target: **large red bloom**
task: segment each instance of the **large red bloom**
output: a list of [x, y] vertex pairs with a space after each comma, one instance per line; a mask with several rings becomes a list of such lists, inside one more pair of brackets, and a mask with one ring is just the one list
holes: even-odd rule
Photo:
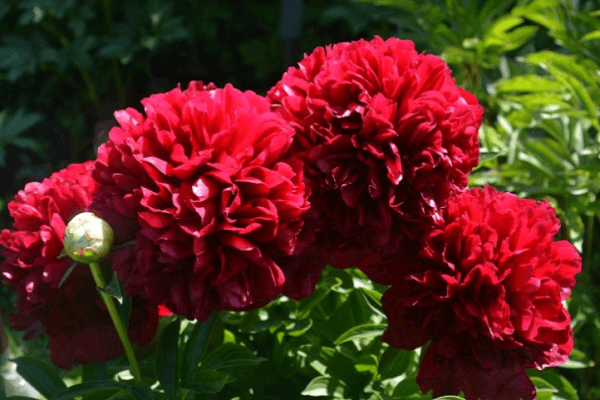
[[[446, 64], [439, 57], [417, 53], [412, 41], [393, 38], [386, 40], [376, 37], [370, 41], [360, 40], [316, 49], [295, 67], [290, 68], [267, 95], [272, 104], [296, 129], [295, 150], [305, 162], [309, 184], [312, 190], [311, 203], [324, 222], [323, 236], [327, 242], [338, 239], [333, 251], [342, 250], [343, 257], [334, 257], [334, 266], [342, 267], [350, 265], [359, 259], [364, 245], [373, 252], [368, 258], [387, 250], [397, 251], [403, 239], [417, 237], [438, 218], [439, 210], [448, 197], [463, 190], [467, 184], [467, 175], [477, 163], [479, 153], [477, 135], [483, 112], [476, 99], [471, 93], [457, 87]], [[351, 249], [351, 254], [344, 254], [344, 249]]]
[[131, 224], [123, 224], [136, 216], [137, 233], [134, 247], [122, 250], [113, 266], [126, 285], [126, 292], [163, 302], [175, 313], [203, 320], [215, 309], [238, 310], [260, 307], [284, 291], [292, 297], [299, 297], [306, 284], [290, 283], [289, 279], [307, 279], [308, 285], [314, 286], [314, 274], [307, 277], [293, 268], [286, 274], [286, 264], [276, 260], [292, 255], [308, 204], [301, 161], [283, 158], [292, 142], [293, 130], [285, 120], [271, 111], [268, 101], [252, 92], [241, 92], [228, 85], [222, 90], [193, 81], [185, 92], [178, 88], [143, 100], [146, 117], [132, 109], [117, 112], [115, 116], [120, 125], [110, 132], [110, 140], [100, 148], [93, 176], [104, 186], [97, 197], [95, 206], [110, 223], [131, 231]]
[[396, 281], [384, 295], [383, 308], [390, 322], [383, 339], [393, 346], [410, 350], [432, 340], [423, 360], [417, 379], [424, 393], [432, 389], [434, 396], [457, 394], [462, 390], [469, 400], [505, 400], [534, 399], [535, 389], [523, 369], [556, 366], [566, 361], [573, 347], [570, 315], [562, 303], [570, 294], [575, 282], [574, 276], [581, 271], [581, 257], [568, 241], [552, 241], [561, 226], [549, 202], [524, 199], [487, 187], [472, 190], [451, 199], [443, 215], [444, 223], [426, 236], [421, 253], [388, 263], [385, 268], [396, 267]]
[[[1, 255], [6, 259], [0, 268], [3, 279], [17, 289], [20, 296], [17, 306], [18, 313], [8, 316], [16, 329], [28, 331], [24, 338], [28, 339], [45, 332], [50, 336], [49, 346], [52, 352], [52, 361], [61, 368], [70, 369], [73, 362], [86, 363], [97, 361], [105, 361], [123, 352], [122, 346], [101, 297], [96, 292], [96, 286], [88, 266], [78, 264], [60, 288], [59, 283], [73, 262], [70, 258], [58, 258], [63, 248], [64, 231], [67, 223], [76, 215], [87, 210], [96, 184], [91, 177], [92, 161], [82, 164], [74, 164], [54, 174], [40, 183], [28, 183], [8, 205], [11, 216], [15, 219], [14, 230], [4, 229], [0, 235], [0, 244], [5, 247]], [[135, 298], [129, 329], [129, 335], [133, 342], [142, 345], [149, 344], [157, 328], [157, 307]]]

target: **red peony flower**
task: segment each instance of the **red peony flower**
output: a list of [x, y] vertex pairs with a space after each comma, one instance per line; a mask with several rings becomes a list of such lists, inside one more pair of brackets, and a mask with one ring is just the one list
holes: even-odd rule
[[412, 257], [396, 259], [396, 281], [383, 297], [383, 308], [390, 323], [382, 339], [397, 348], [413, 349], [431, 341], [421, 365], [417, 380], [424, 393], [432, 389], [434, 397], [464, 392], [468, 400], [532, 400], [535, 395], [535, 388], [523, 369], [556, 366], [566, 361], [573, 347], [570, 315], [563, 305], [575, 283], [574, 276], [581, 271], [581, 257], [568, 241], [552, 241], [561, 226], [549, 202], [520, 199], [509, 193], [501, 193], [490, 187], [480, 189], [474, 189], [450, 199], [443, 216], [445, 222], [425, 236], [423, 250]]
[[[48, 333], [52, 361], [61, 368], [71, 369], [73, 362], [85, 363], [107, 360], [124, 352], [110, 317], [100, 296], [96, 294], [96, 286], [88, 266], [79, 263], [60, 288], [59, 283], [73, 262], [70, 258], [59, 258], [63, 245], [64, 231], [67, 223], [76, 215], [87, 210], [97, 184], [91, 179], [92, 161], [82, 164], [74, 164], [54, 174], [40, 183], [28, 183], [7, 206], [14, 220], [14, 230], [4, 229], [0, 235], [0, 244], [5, 247], [1, 255], [6, 259], [0, 268], [0, 272], [7, 283], [15, 287], [20, 296], [17, 306], [18, 313], [8, 315], [15, 329], [27, 331], [25, 338], [30, 339], [42, 333]], [[157, 306], [135, 298], [129, 328], [129, 335], [133, 342], [142, 345], [148, 344], [152, 339], [157, 327]]]
[[[376, 37], [370, 41], [363, 40], [318, 48], [295, 68], [291, 67], [267, 95], [272, 104], [295, 128], [294, 150], [305, 162], [313, 209], [320, 214], [323, 221], [322, 241], [331, 243], [336, 237], [336, 245], [331, 249], [333, 266], [342, 267], [351, 266], [362, 260], [372, 262], [388, 251], [396, 252], [404, 240], [420, 236], [439, 216], [439, 209], [450, 196], [465, 189], [468, 174], [477, 163], [479, 153], [477, 136], [483, 111], [473, 94], [457, 87], [446, 64], [436, 56], [417, 53], [412, 41], [393, 38], [386, 40]], [[377, 271], [369, 271], [372, 278], [377, 278]]]
[[100, 147], [93, 177], [103, 185], [94, 206], [111, 225], [130, 231], [134, 221], [135, 246], [117, 253], [113, 267], [126, 285], [126, 292], [162, 302], [175, 313], [203, 320], [215, 309], [240, 310], [258, 308], [283, 292], [293, 297], [301, 296], [306, 284], [288, 282], [294, 278], [305, 279], [314, 287], [313, 275], [307, 277], [294, 270], [286, 271], [286, 258], [293, 254], [298, 235], [303, 225], [303, 216], [309, 208], [301, 161], [283, 158], [292, 142], [293, 130], [284, 119], [272, 112], [267, 100], [251, 92], [241, 92], [228, 85], [222, 90], [193, 81], [185, 92], [178, 88], [143, 100], [146, 117], [132, 109], [117, 112], [115, 116], [120, 125], [110, 132], [110, 140]]

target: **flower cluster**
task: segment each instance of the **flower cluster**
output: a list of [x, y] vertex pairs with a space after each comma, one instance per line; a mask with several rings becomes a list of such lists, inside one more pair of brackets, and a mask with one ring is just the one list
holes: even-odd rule
[[383, 296], [383, 308], [390, 322], [383, 339], [396, 348], [413, 349], [431, 341], [423, 360], [417, 379], [423, 391], [433, 390], [434, 396], [457, 394], [462, 390], [468, 399], [531, 400], [535, 397], [535, 388], [524, 372], [524, 368], [541, 368], [563, 364], [567, 359], [573, 347], [570, 315], [561, 303], [568, 298], [575, 283], [574, 276], [581, 271], [581, 257], [568, 241], [552, 241], [561, 226], [550, 203], [518, 198], [510, 193], [501, 193], [490, 187], [472, 190], [450, 199], [443, 215], [444, 223], [424, 236], [422, 250], [410, 257], [397, 258], [393, 267], [404, 273]]
[[[336, 267], [346, 267], [371, 262], [388, 252], [395, 253], [402, 251], [404, 242], [418, 237], [439, 219], [440, 208], [449, 197], [464, 190], [467, 184], [467, 175], [478, 162], [479, 151], [477, 135], [483, 111], [472, 94], [456, 86], [448, 67], [440, 57], [418, 53], [410, 40], [375, 38], [370, 41], [361, 40], [317, 49], [302, 60], [297, 68], [291, 67], [268, 94], [274, 109], [280, 112], [296, 130], [294, 153], [306, 163], [307, 180], [312, 192], [310, 200], [323, 227], [321, 231], [333, 256], [329, 261]], [[377, 270], [369, 269], [368, 274], [373, 280], [378, 278]]]
[[115, 114], [120, 126], [110, 131], [110, 140], [100, 147], [93, 177], [103, 186], [93, 207], [112, 225], [118, 226], [125, 221], [135, 226], [135, 245], [113, 255], [113, 268], [125, 283], [126, 293], [161, 302], [177, 314], [204, 320], [215, 310], [245, 310], [261, 307], [283, 292], [287, 269], [277, 260], [293, 253], [298, 234], [303, 225], [303, 216], [309, 208], [301, 161], [285, 156], [292, 142], [293, 130], [285, 120], [271, 111], [268, 101], [252, 92], [242, 92], [228, 85], [222, 90], [193, 81], [186, 90], [175, 89], [143, 100], [146, 117], [131, 108]]
[[[568, 241], [553, 241], [561, 225], [551, 205], [486, 188], [466, 190], [469, 172], [477, 165], [479, 153], [477, 136], [484, 111], [472, 94], [456, 86], [448, 66], [437, 56], [417, 53], [411, 41], [376, 38], [318, 48], [295, 67], [290, 68], [266, 96], [197, 82], [143, 99], [144, 114], [130, 108], [114, 113], [118, 124], [99, 148], [97, 160], [70, 166], [40, 183], [29, 183], [9, 205], [15, 229], [1, 231], [4, 261], [0, 270], [5, 281], [16, 288], [21, 297], [11, 321], [29, 337], [44, 332], [49, 335], [53, 362], [66, 369], [76, 362], [103, 361], [123, 352], [107, 310], [95, 291], [90, 269], [79, 265], [66, 277], [72, 260], [60, 257], [64, 246], [69, 252], [78, 241], [65, 240], [65, 225], [78, 213], [91, 212], [112, 226], [116, 248], [102, 253], [107, 275], [113, 271], [134, 301], [128, 332], [132, 341], [143, 346], [153, 340], [159, 315], [175, 314], [203, 321], [215, 310], [239, 311], [260, 308], [281, 294], [298, 300], [311, 294], [326, 264], [341, 268], [358, 266], [375, 282], [390, 285], [382, 300], [389, 323], [382, 340], [397, 348], [412, 349], [429, 343], [416, 378], [422, 390], [437, 396], [464, 392], [468, 400], [532, 400], [536, 392], [524, 369], [556, 366], [566, 361], [574, 345], [570, 316], [562, 303], [570, 296], [582, 258]], [[75, 259], [86, 261], [87, 241]]]
[[[66, 224], [76, 215], [88, 209], [97, 184], [91, 177], [93, 162], [81, 164], [73, 164], [40, 183], [29, 183], [7, 206], [14, 221], [14, 230], [4, 229], [0, 235], [0, 243], [4, 248], [2, 255], [5, 259], [0, 268], [0, 272], [7, 283], [15, 287], [20, 296], [16, 307], [19, 312], [8, 316], [15, 329], [26, 331], [26, 340], [45, 332], [50, 338], [49, 345], [54, 363], [63, 368], [71, 368], [73, 362], [86, 363], [96, 361], [105, 361], [124, 351], [105, 306], [99, 296], [91, 296], [97, 289], [87, 265], [78, 264], [63, 282], [64, 275], [73, 263], [69, 257], [61, 257]], [[155, 303], [136, 298], [133, 303], [129, 332], [130, 340], [140, 345], [147, 345], [153, 337], [157, 327], [158, 307]]]

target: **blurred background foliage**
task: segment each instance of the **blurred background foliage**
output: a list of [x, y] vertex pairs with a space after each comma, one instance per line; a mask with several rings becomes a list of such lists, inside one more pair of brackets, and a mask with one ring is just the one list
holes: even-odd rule
[[[265, 93], [280, 77], [287, 66], [320, 45], [381, 35], [412, 39], [419, 50], [443, 56], [452, 69], [458, 84], [475, 93], [486, 111], [480, 135], [482, 160], [470, 179], [473, 186], [489, 184], [522, 196], [551, 200], [564, 224], [560, 236], [573, 242], [583, 255], [584, 268], [568, 306], [573, 316], [577, 350], [564, 368], [532, 373], [539, 390], [538, 400], [596, 400], [600, 398], [600, 369], [593, 364], [600, 361], [600, 109], [600, 5], [598, 0], [304, 0], [300, 30], [290, 29], [282, 11], [285, 1], [187, 0], [0, 0], [0, 189], [1, 227], [11, 224], [5, 205], [27, 181], [40, 180], [69, 163], [94, 158], [94, 148], [106, 139], [115, 109], [137, 107], [141, 98], [195, 79]], [[379, 300], [384, 288], [372, 287], [359, 272], [329, 270], [313, 296], [297, 304], [282, 299], [262, 310], [245, 314], [222, 314], [220, 320], [221, 342], [241, 344], [270, 361], [252, 369], [205, 374], [196, 398], [252, 398], [253, 393], [264, 399], [317, 397], [377, 400], [423, 398], [414, 383], [419, 352], [394, 351], [378, 341], [386, 319], [381, 315]], [[19, 334], [11, 331], [14, 354], [37, 352], [44, 345], [19, 344]], [[0, 310], [10, 311], [10, 290], [1, 288]]]

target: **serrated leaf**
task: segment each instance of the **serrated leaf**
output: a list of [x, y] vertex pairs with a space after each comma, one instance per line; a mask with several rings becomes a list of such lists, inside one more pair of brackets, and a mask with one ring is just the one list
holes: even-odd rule
[[257, 357], [247, 348], [241, 345], [230, 343], [226, 343], [216, 348], [202, 360], [201, 370], [214, 370], [226, 368], [257, 365], [267, 360], [266, 359]]
[[49, 398], [66, 389], [66, 386], [55, 369], [51, 366], [39, 360], [29, 357], [20, 357], [11, 361], [17, 365], [16, 372], [28, 382], [34, 388], [45, 397]]
[[178, 390], [178, 383], [179, 347], [179, 335], [180, 321], [176, 320], [167, 326], [162, 333], [157, 349], [155, 367], [156, 374], [161, 386], [169, 398], [177, 398], [176, 394]]
[[364, 324], [351, 328], [338, 337], [333, 343], [337, 345], [353, 340], [358, 339], [368, 339], [376, 337], [381, 336], [387, 327], [386, 325], [382, 324]]

